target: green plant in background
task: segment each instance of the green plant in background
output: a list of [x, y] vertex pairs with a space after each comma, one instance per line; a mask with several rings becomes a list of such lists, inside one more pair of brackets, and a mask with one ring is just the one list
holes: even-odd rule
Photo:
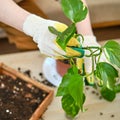
[[[99, 88], [102, 97], [108, 101], [113, 101], [115, 98], [117, 93], [120, 92], [120, 84], [118, 80], [119, 80], [118, 70], [120, 67], [120, 44], [112, 40], [109, 40], [109, 41], [105, 43], [106, 44], [100, 47], [96, 46], [84, 47], [83, 48], [81, 44], [79, 47], [70, 47], [73, 49], [83, 54], [81, 55], [76, 57], [72, 57], [64, 56], [66, 58], [70, 60], [70, 64], [71, 66], [68, 70], [66, 74], [63, 76], [62, 81], [59, 87], [58, 88], [56, 96], [62, 96], [61, 103], [62, 103], [62, 107], [66, 113], [68, 115], [72, 117], [73, 119], [79, 112], [80, 111], [85, 111], [84, 107], [83, 106], [86, 97], [84, 91], [85, 83], [86, 79], [92, 76], [91, 80], [92, 78], [93, 83], [88, 82], [87, 85], [92, 85], [95, 89]], [[76, 23], [81, 21], [85, 19], [86, 16], [88, 11], [86, 6], [85, 6], [81, 0], [61, 0], [61, 3], [62, 9], [64, 13], [72, 22], [65, 31], [61, 32], [59, 32], [54, 28], [50, 26], [49, 25], [49, 29], [52, 33], [57, 35], [56, 40], [56, 41], [61, 48], [65, 51], [66, 51], [67, 43], [69, 42], [70, 38], [75, 37], [80, 43], [84, 42], [84, 37], [81, 35], [76, 34], [76, 26], [75, 28]], [[83, 66], [83, 71], [79, 73], [79, 70], [77, 66], [74, 61], [75, 58], [81, 58], [81, 60], [83, 56], [92, 58], [92, 71], [90, 74], [86, 74], [84, 70], [84, 63]], [[102, 54], [105, 54], [106, 58], [109, 62], [100, 62], [100, 58]], [[88, 51], [91, 53], [88, 55], [86, 55], [84, 51]], [[80, 41], [79, 36], [83, 39]]]

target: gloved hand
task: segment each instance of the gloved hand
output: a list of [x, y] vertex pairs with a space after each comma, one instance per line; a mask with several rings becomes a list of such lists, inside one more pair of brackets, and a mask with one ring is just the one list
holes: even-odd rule
[[[79, 56], [81, 54], [78, 49], [78, 51], [72, 49], [68, 47], [67, 46], [66, 51], [63, 51], [60, 47], [56, 42], [56, 38], [57, 36], [50, 32], [48, 28], [48, 26], [52, 26], [53, 27], [60, 32], [63, 32], [67, 27], [68, 26], [64, 24], [56, 21], [44, 19], [40, 17], [33, 14], [32, 14], [28, 16], [23, 25], [23, 30], [25, 34], [30, 35], [37, 44], [39, 49], [40, 49], [41, 53], [47, 55], [47, 56], [59, 59], [62, 58], [63, 60], [64, 56], [62, 55], [71, 56]], [[80, 44], [76, 38], [72, 37], [70, 41], [68, 42], [68, 46], [74, 46], [78, 47]], [[81, 56], [84, 54], [83, 52]]]
[[[100, 47], [100, 45], [97, 41], [95, 36], [84, 36], [84, 41], [82, 45], [84, 47], [86, 47], [89, 46], [87, 47], [92, 46], [96, 46]], [[86, 74], [88, 74], [92, 72], [92, 61], [91, 57], [84, 57], [85, 70]], [[94, 84], [94, 76], [92, 75], [87, 78], [89, 83], [92, 84]], [[100, 62], [104, 61], [105, 63], [107, 61], [104, 54], [102, 54], [100, 60]], [[89, 54], [89, 51], [85, 51], [85, 54]], [[96, 66], [95, 64], [94, 68]]]
[[45, 19], [42, 18], [33, 14], [32, 14], [28, 16], [23, 25], [23, 29], [24, 33], [34, 38], [32, 39], [37, 43], [39, 50], [40, 48], [41, 53], [51, 57], [54, 57], [64, 55], [66, 54], [63, 50], [56, 46], [54, 42], [56, 37], [56, 35], [55, 35], [48, 30], [48, 26], [52, 26], [57, 29], [57, 28], [64, 30], [68, 27], [66, 25], [59, 22]]

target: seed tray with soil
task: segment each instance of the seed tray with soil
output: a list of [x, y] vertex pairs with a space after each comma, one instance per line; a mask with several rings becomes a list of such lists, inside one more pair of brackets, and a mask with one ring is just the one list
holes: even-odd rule
[[34, 80], [23, 74], [9, 67], [2, 63], [0, 63], [0, 120], [38, 120], [51, 102], [53, 98], [53, 90], [47, 86]]

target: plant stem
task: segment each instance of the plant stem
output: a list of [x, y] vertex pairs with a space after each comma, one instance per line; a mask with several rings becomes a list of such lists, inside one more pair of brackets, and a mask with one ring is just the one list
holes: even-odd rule
[[[99, 56], [101, 53], [102, 52], [102, 48], [101, 47], [90, 46], [90, 47], [83, 47], [83, 49], [88, 50], [90, 51], [90, 54], [87, 55], [85, 55], [86, 57], [91, 57], [91, 56]], [[96, 49], [95, 51], [94, 49]], [[93, 51], [94, 50], [94, 51]], [[98, 52], [98, 53], [97, 53]]]

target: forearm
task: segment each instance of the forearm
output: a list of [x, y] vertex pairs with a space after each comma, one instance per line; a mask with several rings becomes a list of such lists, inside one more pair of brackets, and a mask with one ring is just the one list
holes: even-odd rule
[[[85, 19], [82, 21], [78, 23], [77, 22], [76, 28], [77, 26], [77, 31], [79, 34], [86, 35], [93, 35], [93, 33], [90, 19], [89, 12], [88, 10], [88, 13]], [[86, 1], [84, 0], [82, 0], [86, 6], [87, 6]]]
[[23, 24], [26, 18], [30, 13], [21, 8], [15, 3], [14, 2], [13, 0], [0, 0], [0, 21], [13, 27], [21, 31], [23, 31], [22, 28], [23, 28]]

